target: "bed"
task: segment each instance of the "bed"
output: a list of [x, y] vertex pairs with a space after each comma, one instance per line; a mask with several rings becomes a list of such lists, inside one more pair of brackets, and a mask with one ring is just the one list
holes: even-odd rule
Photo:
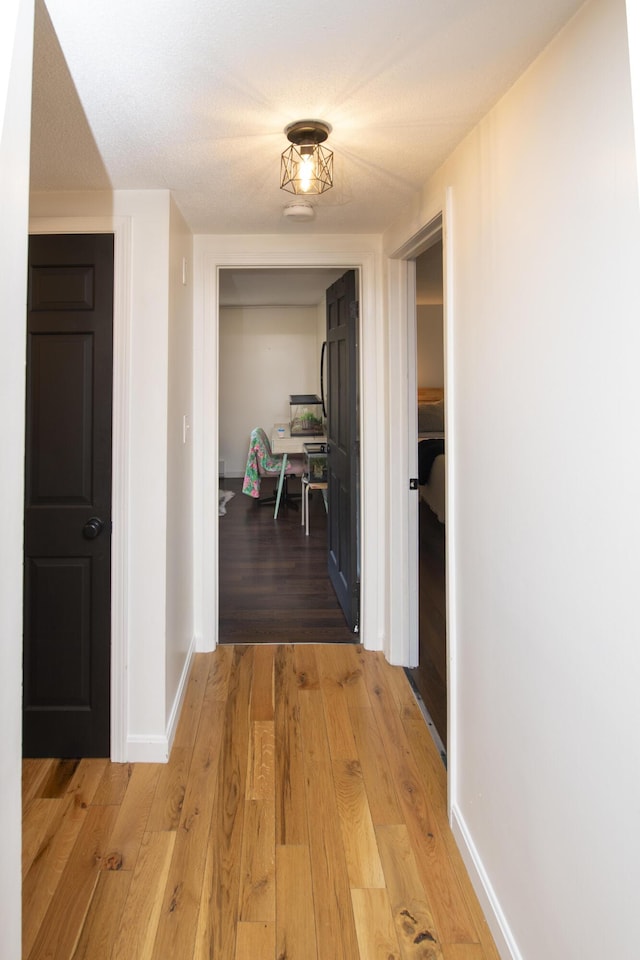
[[443, 388], [421, 387], [418, 391], [418, 469], [420, 497], [435, 514], [440, 523], [445, 523], [445, 501], [444, 392]]

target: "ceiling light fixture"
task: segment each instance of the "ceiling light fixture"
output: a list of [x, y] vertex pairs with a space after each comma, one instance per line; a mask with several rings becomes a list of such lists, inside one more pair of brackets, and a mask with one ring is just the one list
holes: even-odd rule
[[297, 195], [321, 194], [333, 186], [333, 152], [322, 145], [331, 131], [331, 125], [317, 120], [304, 120], [289, 124], [284, 131], [291, 144], [281, 155], [281, 189]]

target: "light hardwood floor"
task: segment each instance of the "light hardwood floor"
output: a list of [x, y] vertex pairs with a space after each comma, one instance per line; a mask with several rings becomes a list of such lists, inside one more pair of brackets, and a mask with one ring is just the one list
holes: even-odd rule
[[215, 653], [196, 656], [169, 764], [113, 764], [104, 760], [24, 760], [23, 955], [26, 960], [205, 960], [499, 960], [447, 823], [445, 772], [403, 671], [355, 645], [301, 645], [219, 646]]

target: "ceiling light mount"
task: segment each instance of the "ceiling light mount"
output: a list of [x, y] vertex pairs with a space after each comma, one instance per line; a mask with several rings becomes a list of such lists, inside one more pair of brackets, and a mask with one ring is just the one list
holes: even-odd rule
[[315, 212], [312, 204], [304, 200], [298, 200], [290, 203], [283, 208], [283, 216], [293, 222], [295, 221], [300, 222], [308, 221], [314, 218]]
[[297, 195], [305, 195], [320, 194], [333, 186], [333, 152], [322, 145], [332, 130], [330, 124], [317, 120], [301, 120], [289, 124], [284, 131], [291, 144], [281, 155], [281, 189]]

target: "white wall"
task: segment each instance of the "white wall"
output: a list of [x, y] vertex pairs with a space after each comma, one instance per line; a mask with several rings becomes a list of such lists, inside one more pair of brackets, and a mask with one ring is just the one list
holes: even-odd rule
[[417, 382], [420, 387], [440, 387], [444, 386], [443, 333], [443, 304], [417, 305]]
[[31, 78], [33, 32], [33, 3], [29, 0], [9, 0], [0, 6], [0, 206], [2, 221], [0, 236], [0, 288], [2, 349], [0, 353], [0, 407], [5, 413], [1, 425], [2, 469], [0, 473], [0, 558], [2, 573], [0, 581], [0, 674], [2, 689], [0, 700], [0, 722], [3, 728], [0, 743], [0, 808], [3, 820], [3, 851], [0, 860], [0, 901], [2, 905], [2, 960], [19, 960], [21, 952], [21, 742], [22, 648], [22, 595], [24, 416], [26, 317], [26, 285]]
[[193, 645], [193, 449], [192, 433], [193, 411], [193, 313], [192, 234], [173, 200], [170, 209], [169, 310], [168, 347], [167, 483], [166, 626], [166, 722], [173, 732], [180, 700], [175, 696], [184, 691]]
[[445, 206], [448, 281], [449, 393], [454, 412], [449, 432], [450, 490], [456, 511], [448, 550], [452, 623], [450, 658], [453, 734], [451, 779], [453, 824], [477, 879], [482, 880], [504, 956], [552, 960], [638, 957], [637, 922], [640, 863], [638, 730], [640, 726], [640, 608], [637, 601], [637, 572], [640, 567], [640, 378], [637, 371], [640, 352], [640, 231], [624, 0], [592, 0], [581, 11], [425, 187], [420, 205], [385, 237], [387, 250], [394, 251]]
[[220, 309], [219, 356], [219, 429], [220, 433], [219, 458], [225, 461], [225, 477], [244, 477], [250, 433], [253, 428], [262, 426], [269, 435], [274, 422], [288, 421], [290, 416], [289, 395], [296, 393], [316, 393], [319, 388], [317, 307], [284, 306], [280, 307], [225, 307]]

